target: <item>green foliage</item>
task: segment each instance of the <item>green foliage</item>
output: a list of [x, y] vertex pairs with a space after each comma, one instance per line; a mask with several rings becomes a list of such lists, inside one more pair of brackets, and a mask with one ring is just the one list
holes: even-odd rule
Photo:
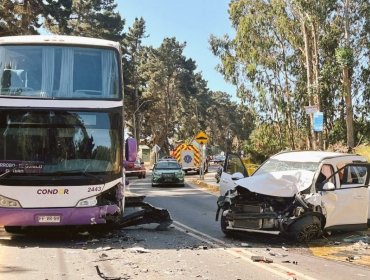
[[0, 3], [0, 36], [27, 35], [38, 34], [37, 30], [41, 25], [39, 21], [39, 16], [43, 14], [43, 4], [42, 0], [24, 0], [22, 4], [18, 4], [14, 1], [10, 0], [2, 0]]
[[[355, 97], [355, 129], [356, 139], [365, 138], [368, 132], [370, 107], [368, 106], [370, 99], [370, 73], [368, 59], [370, 51], [370, 6], [369, 1], [352, 1], [348, 17], [345, 17], [343, 1], [335, 0], [297, 0], [293, 1], [277, 0], [270, 1], [260, 0], [231, 0], [229, 7], [230, 21], [235, 30], [235, 38], [225, 35], [221, 39], [211, 35], [210, 42], [211, 50], [220, 60], [219, 70], [227, 79], [237, 85], [239, 98], [258, 113], [258, 118], [265, 123], [273, 124], [280, 132], [286, 146], [291, 148], [304, 147], [301, 143], [305, 143], [310, 132], [309, 123], [303, 107], [309, 104], [317, 104], [324, 113], [325, 134], [331, 143], [346, 139], [345, 102], [342, 89], [343, 85], [342, 69], [347, 66], [352, 79], [352, 93]], [[343, 30], [347, 20], [350, 26], [349, 30], [350, 38], [348, 47], [339, 47], [347, 44]], [[258, 151], [262, 145], [254, 139], [250, 145], [255, 144]], [[277, 146], [272, 140], [271, 149]]]
[[353, 65], [353, 52], [351, 48], [349, 47], [344, 47], [340, 48], [337, 48], [335, 51], [335, 55], [337, 62], [342, 68], [347, 67], [352, 67]]
[[278, 137], [278, 133], [279, 129], [278, 125], [262, 124], [254, 129], [251, 134], [248, 141], [245, 142], [244, 148], [247, 153], [251, 155], [252, 162], [257, 162], [259, 163], [270, 156], [285, 149], [287, 143], [283, 140]]

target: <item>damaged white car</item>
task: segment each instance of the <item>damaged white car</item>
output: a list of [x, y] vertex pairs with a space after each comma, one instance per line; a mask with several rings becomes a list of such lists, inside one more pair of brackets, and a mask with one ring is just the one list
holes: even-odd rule
[[234, 231], [264, 232], [284, 235], [299, 242], [309, 241], [321, 235], [323, 231], [344, 230], [350, 231], [367, 229], [370, 223], [369, 192], [370, 165], [364, 157], [358, 155], [315, 151], [298, 151], [294, 152], [285, 152], [274, 155], [261, 165], [250, 177], [238, 155], [229, 154], [226, 158], [220, 180], [220, 196], [218, 200], [217, 221], [220, 214], [221, 229], [227, 236]]

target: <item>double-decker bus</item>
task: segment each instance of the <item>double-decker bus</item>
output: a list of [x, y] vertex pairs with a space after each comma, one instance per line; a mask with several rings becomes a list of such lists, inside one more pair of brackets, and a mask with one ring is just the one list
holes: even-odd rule
[[0, 37], [0, 226], [4, 226], [6, 231], [13, 232], [27, 226], [56, 226], [101, 224], [118, 219], [122, 216], [124, 207], [123, 135], [123, 102], [120, 47], [118, 43], [106, 40], [68, 36], [34, 36]]

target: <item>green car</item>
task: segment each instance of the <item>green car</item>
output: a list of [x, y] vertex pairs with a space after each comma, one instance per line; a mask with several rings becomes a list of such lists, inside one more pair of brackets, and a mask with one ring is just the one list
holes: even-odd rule
[[174, 161], [170, 160], [172, 161], [160, 161], [155, 164], [153, 168], [152, 175], [152, 187], [154, 187], [160, 185], [175, 185], [183, 187], [184, 185], [184, 172], [183, 172], [181, 167], [178, 162]]

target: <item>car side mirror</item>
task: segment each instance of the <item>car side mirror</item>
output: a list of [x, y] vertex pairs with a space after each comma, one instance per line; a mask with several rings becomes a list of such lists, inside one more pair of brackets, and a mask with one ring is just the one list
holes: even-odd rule
[[322, 188], [323, 191], [328, 191], [333, 190], [335, 189], [335, 185], [331, 182], [328, 182], [324, 184]]
[[234, 173], [233, 173], [231, 177], [231, 178], [233, 181], [237, 180], [245, 178], [244, 177], [244, 175], [242, 173], [238, 172]]

